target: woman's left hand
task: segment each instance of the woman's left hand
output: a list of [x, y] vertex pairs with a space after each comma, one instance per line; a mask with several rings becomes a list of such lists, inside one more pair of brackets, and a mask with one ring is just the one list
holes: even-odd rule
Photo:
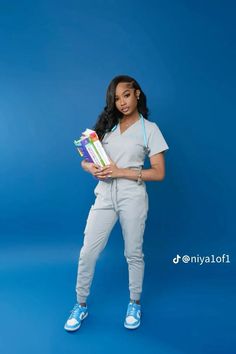
[[103, 179], [110, 178], [116, 178], [120, 176], [120, 170], [112, 160], [111, 161], [110, 165], [105, 166], [100, 168], [95, 174], [96, 177], [103, 180]]

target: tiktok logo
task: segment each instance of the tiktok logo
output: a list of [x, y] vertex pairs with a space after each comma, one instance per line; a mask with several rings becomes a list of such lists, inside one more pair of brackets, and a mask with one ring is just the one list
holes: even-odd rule
[[221, 255], [223, 256], [217, 256], [213, 254], [205, 256], [200, 256], [199, 254], [191, 256], [190, 256], [186, 254], [182, 256], [181, 257], [178, 253], [172, 260], [174, 264], [178, 264], [180, 261], [184, 263], [185, 264], [192, 263], [198, 264], [201, 266], [204, 264], [214, 263], [217, 264], [219, 263], [230, 264], [230, 258], [229, 260], [230, 255], [225, 253]]
[[173, 257], [173, 263], [176, 264], [178, 263], [181, 257], [181, 255], [180, 257], [177, 253], [177, 255], [174, 259]]

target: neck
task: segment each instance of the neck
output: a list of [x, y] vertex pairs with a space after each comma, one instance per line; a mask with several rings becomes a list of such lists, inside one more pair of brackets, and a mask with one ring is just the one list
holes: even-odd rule
[[130, 122], [135, 121], [139, 119], [139, 113], [140, 112], [136, 111], [134, 112], [129, 115], [123, 115], [122, 119], [121, 117], [122, 122]]

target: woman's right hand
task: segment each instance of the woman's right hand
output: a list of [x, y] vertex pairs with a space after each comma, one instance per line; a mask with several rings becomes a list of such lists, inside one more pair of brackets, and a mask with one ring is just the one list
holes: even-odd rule
[[[108, 168], [107, 170], [107, 166], [103, 167], [100, 166], [93, 163], [89, 162], [85, 160], [84, 159], [81, 163], [83, 169], [88, 172], [92, 174], [96, 179], [101, 180], [101, 181], [106, 180], [111, 177], [111, 175], [110, 177], [111, 172]], [[102, 171], [106, 170], [106, 172], [105, 173]]]
[[95, 176], [95, 173], [99, 171], [100, 167], [99, 169], [99, 166], [93, 163], [89, 162], [85, 160], [84, 159], [81, 163], [82, 168], [86, 171], [90, 173], [94, 176]]

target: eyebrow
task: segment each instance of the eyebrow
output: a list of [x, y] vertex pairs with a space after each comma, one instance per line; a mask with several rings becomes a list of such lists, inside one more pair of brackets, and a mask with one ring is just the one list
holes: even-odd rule
[[[130, 91], [130, 89], [127, 89], [121, 93], [123, 94], [128, 91]], [[115, 95], [115, 99], [116, 98], [119, 96]]]

